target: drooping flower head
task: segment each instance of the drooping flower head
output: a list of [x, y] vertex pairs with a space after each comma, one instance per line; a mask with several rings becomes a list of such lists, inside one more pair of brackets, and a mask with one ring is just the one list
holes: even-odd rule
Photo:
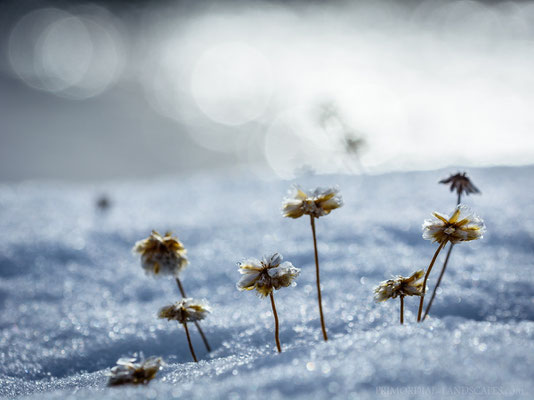
[[205, 301], [196, 301], [190, 298], [185, 298], [171, 305], [161, 308], [158, 313], [158, 317], [162, 319], [175, 320], [180, 323], [200, 321], [206, 317], [211, 311], [211, 309]]
[[467, 195], [473, 193], [477, 194], [480, 193], [479, 188], [475, 187], [468, 177], [466, 176], [466, 172], [458, 173], [438, 182], [444, 184], [450, 184], [450, 190], [451, 192], [455, 190], [458, 195], [465, 193]]
[[392, 279], [381, 282], [374, 290], [376, 302], [383, 302], [390, 298], [395, 298], [398, 296], [421, 296], [423, 285], [422, 279], [424, 275], [424, 270], [418, 270], [409, 277], [407, 278], [400, 276], [400, 275]]
[[458, 205], [453, 213], [448, 217], [437, 212], [433, 212], [434, 218], [425, 220], [422, 226], [424, 239], [434, 242], [442, 243], [449, 241], [454, 244], [464, 241], [469, 241], [481, 239], [486, 229], [483, 220], [475, 214], [465, 205]]
[[136, 362], [137, 358], [121, 358], [117, 361], [117, 365], [113, 367], [108, 375], [110, 377], [108, 384], [110, 386], [114, 386], [126, 384], [146, 384], [155, 377], [157, 373], [164, 364], [161, 357], [151, 357], [145, 360], [141, 354], [139, 362]]
[[256, 289], [261, 298], [267, 296], [273, 291], [281, 288], [290, 286], [299, 274], [301, 269], [295, 267], [289, 262], [282, 262], [283, 258], [279, 253], [275, 253], [268, 257], [264, 256], [261, 261], [253, 258], [245, 260], [239, 263], [239, 272], [243, 275], [237, 284], [237, 288], [242, 291]]
[[294, 218], [298, 218], [304, 215], [310, 215], [316, 218], [329, 214], [333, 210], [342, 206], [343, 202], [341, 195], [337, 188], [328, 188], [326, 189], [318, 188], [313, 191], [305, 192], [299, 186], [295, 185], [290, 188], [287, 197], [283, 200], [282, 207], [282, 213], [284, 217]]
[[151, 234], [148, 238], [138, 241], [134, 246], [133, 251], [141, 255], [141, 263], [143, 268], [147, 274], [162, 275], [169, 275], [177, 277], [181, 271], [185, 268], [188, 263], [186, 255], [186, 250], [181, 242], [168, 231], [164, 236], [153, 230]]

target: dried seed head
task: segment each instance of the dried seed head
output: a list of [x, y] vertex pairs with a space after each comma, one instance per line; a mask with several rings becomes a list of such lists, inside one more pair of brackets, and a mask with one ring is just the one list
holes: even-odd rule
[[151, 357], [145, 360], [141, 354], [139, 362], [136, 362], [136, 357], [130, 358], [121, 358], [117, 361], [117, 365], [113, 367], [108, 375], [110, 377], [108, 384], [110, 386], [114, 386], [126, 384], [146, 384], [155, 377], [157, 373], [164, 364], [161, 357]]
[[190, 298], [185, 298], [171, 305], [161, 308], [158, 313], [158, 317], [162, 319], [175, 320], [180, 323], [200, 321], [206, 317], [211, 311], [211, 309], [205, 301], [196, 301]]
[[438, 182], [444, 184], [450, 184], [450, 190], [451, 192], [455, 190], [458, 195], [464, 194], [468, 195], [472, 193], [479, 194], [480, 192], [478, 188], [474, 186], [470, 179], [466, 176], [466, 172], [458, 173]]
[[287, 287], [291, 285], [299, 274], [301, 269], [295, 267], [289, 262], [282, 262], [282, 257], [279, 253], [275, 253], [268, 257], [264, 256], [262, 261], [253, 258], [245, 260], [239, 264], [239, 272], [243, 275], [237, 284], [237, 288], [242, 291], [247, 290], [252, 290], [256, 289], [261, 298], [267, 296], [274, 290], [278, 290], [283, 287]]
[[141, 263], [143, 268], [147, 274], [151, 274], [155, 276], [166, 275], [177, 277], [181, 271], [185, 268], [188, 263], [186, 255], [186, 250], [181, 242], [168, 231], [164, 236], [153, 230], [151, 234], [148, 238], [139, 241], [134, 245], [133, 252], [141, 254]]
[[442, 243], [449, 241], [454, 244], [464, 241], [469, 241], [481, 239], [486, 229], [483, 220], [475, 214], [467, 207], [459, 204], [449, 218], [444, 215], [436, 212], [433, 213], [434, 218], [425, 220], [422, 226], [424, 239], [434, 242]]
[[284, 217], [294, 218], [298, 218], [304, 215], [310, 215], [316, 218], [329, 214], [334, 209], [341, 207], [343, 203], [342, 197], [337, 188], [329, 188], [325, 189], [319, 188], [309, 194], [294, 184], [288, 192], [288, 197], [284, 198], [282, 205], [282, 213]]
[[400, 276], [400, 275], [392, 279], [380, 283], [374, 290], [376, 302], [380, 302], [385, 301], [390, 298], [395, 298], [398, 296], [421, 296], [423, 285], [422, 279], [424, 275], [424, 270], [418, 270], [409, 277], [407, 278]]

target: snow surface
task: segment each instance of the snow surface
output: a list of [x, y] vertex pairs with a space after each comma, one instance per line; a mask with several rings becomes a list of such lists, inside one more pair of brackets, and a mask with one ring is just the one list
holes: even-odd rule
[[[219, 398], [442, 398], [534, 398], [534, 281], [532, 251], [534, 247], [534, 167], [473, 169], [467, 171], [483, 194], [464, 199], [485, 220], [488, 231], [483, 240], [456, 246], [430, 319], [416, 325], [417, 298], [406, 299], [406, 326], [398, 326], [398, 300], [374, 304], [373, 287], [383, 279], [425, 268], [437, 246], [421, 238], [421, 223], [434, 211], [451, 212], [457, 198], [436, 181], [458, 170], [398, 173], [375, 176], [310, 176], [298, 180], [305, 187], [339, 185], [346, 205], [317, 221], [325, 313], [330, 341], [322, 342], [317, 309], [311, 231], [308, 219], [291, 220], [280, 217], [280, 204], [291, 182], [264, 180], [250, 176], [217, 174], [139, 182], [118, 182], [100, 186], [50, 183], [29, 183], [0, 185], [0, 395], [6, 398], [54, 399]], [[202, 324], [214, 350], [208, 355], [194, 326], [190, 329], [200, 363], [192, 363], [183, 330], [171, 322], [156, 319], [157, 309], [180, 298], [172, 279], [146, 277], [131, 249], [136, 240], [146, 237], [152, 229], [173, 231], [186, 245], [191, 263], [181, 277], [191, 297], [208, 299], [214, 311]], [[257, 257], [277, 250], [302, 271], [297, 286], [275, 292], [281, 327], [282, 354], [276, 354], [270, 301], [234, 288], [239, 276], [236, 263], [246, 257]], [[138, 352], [163, 357], [167, 365], [147, 387], [108, 387], [106, 374], [118, 358]], [[107, 213], [95, 209], [95, 198], [106, 192], [113, 203]], [[438, 275], [443, 253], [429, 282], [432, 287]]]

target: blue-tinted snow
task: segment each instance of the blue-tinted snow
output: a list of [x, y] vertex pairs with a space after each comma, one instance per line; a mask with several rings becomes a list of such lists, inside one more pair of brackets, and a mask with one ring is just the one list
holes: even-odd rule
[[[372, 289], [380, 280], [426, 267], [437, 245], [421, 239], [421, 223], [434, 211], [451, 212], [457, 197], [436, 181], [458, 170], [398, 173], [376, 176], [316, 176], [298, 180], [305, 187], [339, 185], [346, 205], [317, 221], [325, 313], [330, 342], [322, 342], [316, 302], [313, 251], [309, 219], [288, 220], [280, 216], [280, 203], [291, 182], [269, 181], [242, 175], [207, 175], [145, 182], [115, 183], [102, 186], [43, 183], [0, 185], [0, 395], [7, 397], [26, 396], [31, 399], [156, 398], [361, 398], [494, 397], [532, 398], [534, 394], [534, 260], [534, 214], [533, 167], [512, 168], [473, 169], [468, 172], [483, 194], [464, 199], [486, 222], [487, 232], [483, 240], [456, 246], [429, 321], [416, 325], [417, 298], [406, 299], [406, 326], [398, 326], [398, 301], [374, 304]], [[158, 308], [178, 299], [177, 289], [172, 279], [146, 277], [131, 249], [136, 240], [146, 237], [152, 229], [173, 231], [187, 246], [190, 264], [181, 277], [190, 297], [206, 298], [215, 310], [202, 325], [215, 351], [207, 355], [194, 326], [191, 330], [200, 363], [192, 362], [182, 328], [156, 318]], [[281, 325], [282, 355], [276, 355], [270, 301], [236, 290], [237, 261], [277, 250], [302, 271], [296, 288], [283, 289], [275, 294]], [[164, 357], [167, 365], [147, 387], [108, 388], [106, 374], [119, 358], [136, 352]], [[95, 202], [102, 192], [108, 195], [113, 205], [106, 213], [96, 209]], [[439, 273], [443, 253], [430, 279], [431, 289]]]

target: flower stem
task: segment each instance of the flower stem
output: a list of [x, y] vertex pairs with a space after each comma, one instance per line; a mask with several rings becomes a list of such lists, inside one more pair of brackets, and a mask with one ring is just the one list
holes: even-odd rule
[[425, 320], [430, 310], [438, 288], [440, 284], [446, 269], [451, 252], [454, 245], [455, 244], [451, 244], [448, 251], [441, 271], [437, 282], [435, 286], [430, 300], [427, 306], [423, 317], [423, 321]]
[[273, 313], [275, 321], [275, 338], [277, 349], [279, 353], [282, 351], [280, 342], [279, 337], [279, 322], [275, 304], [274, 299], [273, 293], [271, 292], [270, 294], [270, 298], [273, 311]]
[[[203, 331], [200, 326], [200, 324], [198, 321], [194, 321], [194, 323], [203, 341], [208, 352], [211, 352], [211, 348]], [[179, 290], [183, 298], [187, 298], [185, 291], [181, 282], [179, 278], [176, 278], [176, 282]]]
[[458, 206], [461, 202], [461, 193], [462, 195], [461, 190], [458, 194], [457, 200], [457, 204]]
[[198, 361], [193, 348], [189, 332], [187, 325], [187, 322], [183, 322], [183, 326], [184, 326], [188, 342], [190, 350], [190, 351], [195, 362], [199, 362]]
[[[206, 346], [206, 350], [208, 350], [208, 354], [211, 350], [211, 348], [209, 342], [208, 344], [208, 339], [206, 339], [206, 335], [204, 335], [204, 332], [200, 326], [200, 324], [198, 321], [194, 321], [195, 325], [197, 328], [199, 334], [200, 332], [200, 338], [201, 336], [203, 343], [204, 341], [204, 346]], [[176, 284], [178, 285], [178, 289], [183, 298], [186, 298], [187, 296], [185, 293], [184, 287], [182, 285], [182, 280], [181, 282], [179, 278], [176, 278]]]
[[324, 340], [327, 341], [328, 339], [323, 313], [322, 306], [322, 300], [320, 284], [320, 275], [318, 254], [316, 236], [315, 224], [314, 217], [310, 216], [311, 225], [313, 237], [314, 249], [315, 260], [316, 268], [316, 280], [318, 296], [318, 301], [320, 317], [322, 331]]
[[400, 297], [400, 324], [403, 324], [404, 322], [404, 297], [402, 294]]
[[185, 291], [179, 278], [176, 278], [176, 281], [177, 285], [182, 297], [185, 298], [187, 297]]
[[426, 289], [426, 283], [429, 275], [431, 271], [437, 257], [439, 253], [446, 244], [448, 240], [446, 240], [440, 244], [434, 255], [428, 268], [424, 278], [422, 292], [420, 298], [420, 302], [417, 321], [419, 322], [421, 321], [422, 309], [423, 309], [424, 297]]

